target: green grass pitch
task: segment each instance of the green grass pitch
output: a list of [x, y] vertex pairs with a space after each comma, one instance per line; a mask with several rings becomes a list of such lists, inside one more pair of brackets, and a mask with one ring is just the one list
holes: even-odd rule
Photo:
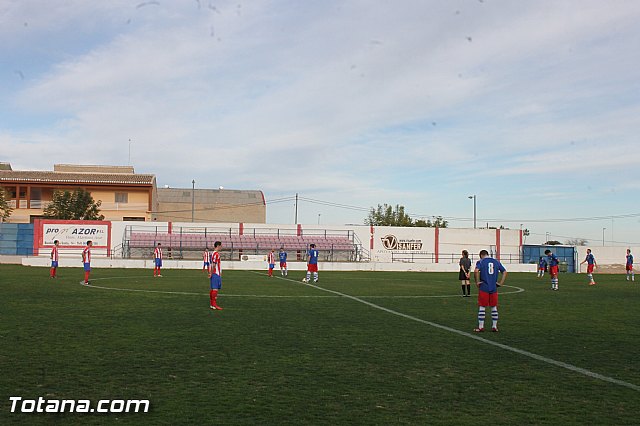
[[[290, 272], [290, 280], [266, 277], [265, 271], [225, 271], [219, 301], [224, 311], [208, 310], [208, 278], [198, 270], [164, 270], [162, 278], [153, 279], [151, 270], [93, 269], [93, 285], [107, 288], [82, 287], [82, 269], [59, 269], [59, 279], [48, 279], [48, 269], [0, 264], [0, 424], [221, 424], [273, 425], [338, 424], [389, 425], [393, 424], [614, 425], [640, 424], [640, 281], [628, 282], [623, 275], [596, 275], [597, 285], [589, 288], [584, 275], [561, 274], [559, 292], [551, 292], [547, 275], [541, 281], [532, 274], [510, 274], [500, 296], [500, 333], [482, 333], [481, 338], [628, 383], [631, 387], [602, 380], [416, 320], [421, 320], [469, 333], [476, 325], [476, 297], [462, 299], [456, 273], [376, 273], [368, 272], [320, 273], [320, 287], [356, 297], [375, 306], [304, 285], [301, 272]], [[152, 407], [148, 413], [110, 414], [40, 414], [10, 413], [10, 395], [31, 399], [149, 399]], [[145, 291], [119, 291], [115, 288]]]

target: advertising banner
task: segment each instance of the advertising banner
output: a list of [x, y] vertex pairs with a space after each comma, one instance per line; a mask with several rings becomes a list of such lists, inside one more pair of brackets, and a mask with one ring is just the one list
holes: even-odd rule
[[105, 221], [78, 221], [56, 220], [37, 220], [35, 224], [34, 234], [34, 245], [37, 253], [39, 249], [52, 247], [55, 240], [59, 240], [59, 247], [65, 249], [83, 248], [87, 241], [91, 239], [94, 248], [110, 250], [111, 238], [111, 222]]

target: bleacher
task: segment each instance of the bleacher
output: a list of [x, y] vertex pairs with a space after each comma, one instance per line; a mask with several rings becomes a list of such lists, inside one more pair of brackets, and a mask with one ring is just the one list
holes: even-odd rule
[[277, 251], [282, 248], [289, 252], [301, 252], [305, 254], [311, 244], [315, 244], [321, 255], [326, 260], [354, 260], [357, 248], [352, 236], [346, 232], [342, 235], [333, 235], [329, 234], [300, 236], [294, 235], [242, 235], [230, 233], [180, 233], [131, 231], [125, 239], [122, 245], [128, 247], [129, 257], [147, 257], [149, 252], [160, 242], [167, 251], [170, 247], [171, 257], [185, 258], [198, 258], [205, 247], [213, 248], [214, 241], [220, 241], [227, 258], [234, 259], [243, 254], [264, 254], [273, 249]]

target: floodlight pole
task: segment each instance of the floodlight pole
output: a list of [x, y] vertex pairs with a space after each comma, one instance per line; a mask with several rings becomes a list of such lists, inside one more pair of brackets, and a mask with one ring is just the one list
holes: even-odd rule
[[476, 220], [476, 196], [475, 194], [467, 197], [470, 199], [473, 199], [473, 213], [474, 229], [478, 228], [477, 227]]
[[194, 222], [195, 202], [195, 180], [192, 180], [192, 215], [191, 222]]
[[605, 232], [606, 228], [604, 226], [602, 229], [603, 234], [602, 241], [603, 248], [605, 245]]
[[295, 196], [295, 223], [297, 226], [298, 222], [298, 193], [296, 193]]

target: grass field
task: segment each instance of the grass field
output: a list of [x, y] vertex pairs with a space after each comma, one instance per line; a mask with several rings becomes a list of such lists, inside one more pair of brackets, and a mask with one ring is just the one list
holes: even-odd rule
[[[550, 292], [548, 279], [538, 280], [534, 274], [510, 274], [500, 299], [500, 332], [471, 336], [477, 313], [475, 298], [461, 298], [457, 274], [425, 273], [321, 273], [320, 287], [358, 298], [354, 299], [302, 284], [302, 273], [290, 273], [291, 280], [267, 278], [264, 272], [226, 271], [219, 301], [224, 311], [208, 310], [208, 279], [198, 271], [165, 269], [163, 278], [154, 279], [150, 270], [94, 269], [92, 284], [103, 288], [80, 286], [81, 269], [60, 269], [58, 280], [48, 279], [48, 269], [0, 264], [0, 424], [363, 424], [468, 424], [631, 425], [640, 423], [640, 281], [627, 282], [622, 275], [596, 275], [599, 285], [588, 287], [584, 275], [560, 275], [560, 292]], [[40, 414], [10, 413], [10, 395], [31, 399], [149, 399], [152, 407], [148, 413], [110, 414]], [[542, 360], [512, 351], [515, 349], [546, 357]], [[545, 358], [566, 363], [568, 369], [548, 362]], [[612, 384], [607, 378], [625, 382]], [[146, 290], [137, 292], [112, 289]]]

